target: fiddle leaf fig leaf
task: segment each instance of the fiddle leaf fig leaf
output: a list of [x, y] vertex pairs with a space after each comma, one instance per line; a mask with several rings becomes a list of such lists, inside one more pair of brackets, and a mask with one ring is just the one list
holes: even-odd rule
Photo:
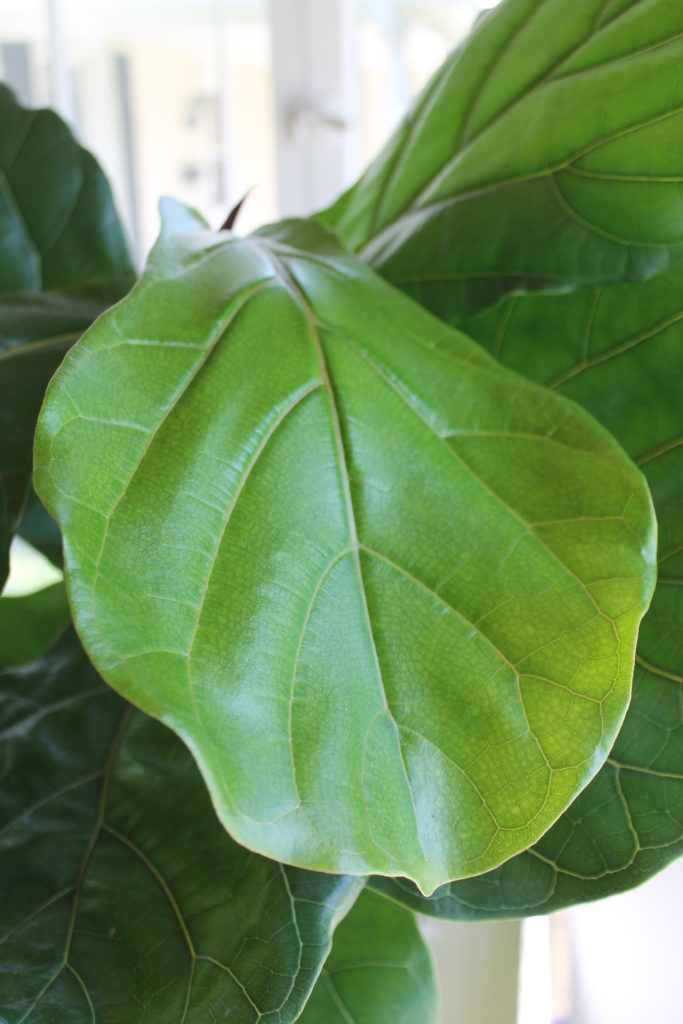
[[0, 674], [3, 771], [0, 792], [2, 903], [0, 907], [0, 1015], [7, 1024], [105, 1020], [111, 1024], [163, 1024], [170, 1020], [199, 1024], [211, 1019], [240, 1024], [287, 1024], [298, 1018], [330, 948], [331, 933], [358, 893], [359, 880], [304, 872], [262, 859], [235, 845], [218, 822], [200, 776], [186, 748], [169, 730], [128, 705], [101, 682], [71, 632], [44, 658], [23, 669], [7, 669]]
[[436, 1024], [438, 1003], [433, 966], [429, 952], [419, 931], [414, 915], [399, 906], [379, 897], [366, 889], [336, 931], [331, 953], [301, 1017], [300, 1024], [416, 1024]]
[[[13, 533], [17, 531], [30, 486], [34, 431], [47, 384], [69, 349], [101, 311], [111, 304], [112, 288], [107, 286], [100, 292], [87, 291], [78, 295], [57, 292], [29, 293], [0, 296], [0, 489], [4, 498], [0, 510], [4, 523], [4, 535], [0, 540], [0, 588], [7, 576], [9, 544]], [[33, 508], [33, 527], [38, 528], [53, 551], [57, 543], [46, 513], [41, 515], [36, 503]]]
[[70, 618], [64, 583], [60, 581], [30, 594], [0, 597], [0, 666], [16, 666], [29, 663], [47, 652], [67, 628]]
[[120, 277], [127, 282], [133, 272], [125, 241], [106, 178], [92, 155], [78, 144], [67, 126], [52, 110], [28, 110], [18, 104], [11, 91], [0, 83], [0, 293], [64, 288], [104, 279]]
[[505, 0], [479, 21], [469, 39], [440, 68], [386, 147], [359, 180], [322, 218], [382, 274], [445, 319], [457, 323], [514, 288], [553, 290], [644, 278], [664, 269], [683, 255], [682, 181], [678, 145], [683, 120], [683, 6], [664, 0], [641, 0], [637, 3], [594, 0]]
[[[132, 267], [107, 180], [92, 155], [78, 145], [65, 123], [51, 110], [29, 110], [20, 105], [6, 86], [0, 84], [0, 329], [0, 590], [7, 576], [9, 544], [21, 514], [29, 484], [33, 435], [38, 411], [48, 381], [67, 349], [102, 310], [120, 298], [132, 283]], [[57, 540], [46, 517], [39, 514], [31, 523], [46, 535], [53, 554]]]
[[69, 353], [50, 386], [37, 431], [35, 488], [63, 529], [66, 571], [76, 623], [96, 666], [113, 687], [179, 733], [196, 756], [222, 822], [238, 842], [268, 856], [314, 870], [410, 876], [426, 893], [448, 880], [490, 869], [536, 840], [595, 774], [609, 751], [628, 704], [637, 627], [652, 591], [655, 526], [646, 482], [610, 436], [579, 407], [501, 368], [474, 343], [453, 331], [381, 280], [351, 254], [310, 254], [263, 235], [246, 240], [208, 232], [192, 212], [174, 208], [146, 269], [130, 296], [103, 316]]
[[468, 323], [467, 329], [505, 364], [549, 385], [583, 404], [610, 429], [639, 464], [649, 481], [660, 526], [659, 575], [652, 605], [642, 624], [638, 644], [632, 701], [610, 757], [597, 776], [536, 846], [483, 877], [444, 887], [427, 902], [407, 883], [372, 882], [417, 909], [447, 917], [474, 918], [540, 913], [619, 892], [639, 884], [683, 853], [683, 516], [683, 414], [679, 387], [683, 372], [683, 268], [677, 267], [644, 284], [554, 296], [511, 297], [500, 307]]

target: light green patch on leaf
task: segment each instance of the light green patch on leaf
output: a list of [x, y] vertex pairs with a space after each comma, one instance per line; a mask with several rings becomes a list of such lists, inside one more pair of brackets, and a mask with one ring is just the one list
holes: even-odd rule
[[579, 401], [611, 430], [640, 465], [650, 484], [660, 525], [658, 581], [653, 601], [639, 633], [632, 701], [610, 757], [597, 776], [536, 846], [483, 877], [445, 887], [428, 904], [407, 884], [372, 882], [418, 909], [446, 917], [477, 918], [542, 913], [628, 889], [646, 880], [683, 852], [683, 514], [683, 409], [679, 394], [683, 374], [683, 268], [675, 268], [645, 284], [582, 292], [565, 296], [511, 297], [500, 307], [468, 323], [467, 329], [504, 363]]
[[682, 185], [678, 141], [683, 123], [683, 6], [666, 0], [653, 0], [607, 5], [601, 0], [505, 0], [479, 22], [468, 40], [440, 68], [384, 150], [358, 181], [322, 218], [382, 274], [445, 319], [456, 324], [512, 289], [553, 290], [644, 278], [664, 269], [683, 255]]
[[288, 1024], [298, 1018], [330, 948], [331, 932], [358, 893], [358, 880], [303, 872], [257, 857], [233, 843], [216, 818], [203, 782], [186, 748], [167, 728], [135, 711], [103, 684], [71, 634], [43, 659], [26, 668], [0, 671], [1, 710], [0, 869], [4, 885], [0, 916], [0, 1016], [6, 1024], [83, 1024], [165, 1024], [170, 1020], [192, 1024], [216, 1020], [239, 1024]]
[[652, 590], [655, 526], [645, 481], [606, 432], [573, 404], [502, 369], [481, 350], [383, 282], [352, 255], [312, 255], [278, 240], [212, 234], [187, 210], [181, 235], [168, 222], [141, 279], [127, 299], [104, 315], [71, 352], [50, 386], [37, 432], [36, 488], [65, 534], [65, 568], [76, 622], [97, 667], [115, 688], [180, 733], [197, 758], [222, 821], [238, 842], [272, 857], [316, 870], [410, 876], [426, 893], [442, 882], [490, 869], [536, 840], [596, 773], [613, 742], [628, 704], [637, 627]]
[[300, 1020], [300, 1024], [431, 1024], [436, 1024], [438, 1002], [432, 961], [413, 914], [365, 890], [335, 933], [332, 951]]

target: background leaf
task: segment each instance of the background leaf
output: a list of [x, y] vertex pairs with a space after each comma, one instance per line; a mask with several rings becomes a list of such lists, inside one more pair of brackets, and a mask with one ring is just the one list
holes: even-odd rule
[[[65, 123], [51, 110], [28, 110], [17, 103], [10, 90], [0, 83], [0, 493], [0, 590], [7, 576], [9, 543], [20, 518], [28, 487], [35, 422], [47, 382], [71, 344], [104, 308], [121, 298], [132, 284], [133, 270], [107, 181], [94, 158], [77, 144]], [[26, 528], [35, 536], [40, 536], [54, 559], [59, 540], [50, 521], [35, 501]]]
[[41, 590], [25, 595], [0, 598], [0, 666], [15, 666], [28, 663], [46, 653], [54, 644], [69, 624], [70, 617], [65, 588], [61, 581]]
[[36, 487], [65, 532], [65, 562], [77, 624], [99, 669], [113, 686], [178, 731], [197, 757], [221, 818], [235, 839], [260, 852], [312, 869], [411, 876], [423, 889], [494, 866], [537, 839], [597, 770], [613, 741], [628, 702], [637, 625], [650, 596], [655, 523], [644, 481], [606, 432], [576, 406], [499, 368], [482, 350], [379, 280], [351, 255], [311, 255], [270, 239], [242, 240], [205, 231], [191, 211], [175, 208], [141, 280], [127, 299], [107, 313], [70, 353], [51, 385], [38, 430]]
[[331, 932], [358, 892], [356, 880], [300, 872], [257, 857], [232, 842], [216, 818], [203, 783], [185, 747], [169, 730], [129, 707], [101, 682], [71, 634], [52, 653], [30, 667], [0, 673], [1, 704], [0, 868], [4, 893], [0, 913], [0, 1015], [7, 1024], [106, 1021], [110, 1024], [165, 1024], [169, 1019], [195, 1024], [211, 1019], [243, 1024], [264, 1021], [282, 1024], [297, 1019], [329, 950]]
[[668, 0], [505, 0], [478, 23], [469, 39], [441, 67], [390, 142], [353, 188], [321, 216], [384, 275], [446, 320], [456, 323], [513, 289], [554, 289], [639, 279], [664, 269], [683, 254], [682, 189], [678, 142], [683, 122], [683, 7]]
[[44, 507], [31, 487], [28, 492], [21, 518], [16, 528], [16, 533], [35, 549], [46, 557], [54, 566], [61, 568], [63, 563], [61, 534], [56, 523]]
[[67, 126], [52, 110], [28, 110], [18, 104], [8, 87], [0, 85], [0, 293], [56, 289], [114, 277], [129, 278], [133, 272], [126, 245], [107, 181], [92, 155], [77, 144]]
[[413, 914], [365, 890], [335, 933], [333, 948], [311, 997], [300, 1019], [301, 1024], [433, 1024], [437, 1021], [437, 994], [433, 968], [429, 952], [421, 936]]
[[[0, 488], [4, 496], [4, 544], [0, 545], [0, 588], [6, 578], [8, 563], [8, 549], [12, 533], [17, 531], [30, 485], [34, 431], [47, 384], [69, 349], [88, 326], [113, 300], [114, 289], [110, 286], [80, 294], [52, 292], [0, 296]], [[53, 553], [58, 540], [47, 513], [42, 513], [37, 501], [32, 503], [29, 532], [42, 538], [43, 545]]]
[[[31, 491], [30, 484], [33, 465], [33, 441], [38, 415], [49, 380], [70, 348], [103, 309], [111, 305], [112, 288], [107, 287], [100, 298], [90, 294], [77, 295], [55, 292], [0, 296], [0, 488], [4, 496], [4, 544], [0, 544], [0, 588], [7, 576], [9, 543], [15, 531], [25, 535], [54, 561], [59, 561], [60, 542], [58, 528]], [[31, 492], [30, 508], [27, 502]]]
[[485, 876], [439, 890], [430, 906], [407, 884], [375, 883], [416, 908], [444, 916], [470, 918], [538, 913], [617, 892], [641, 883], [683, 852], [683, 475], [683, 407], [679, 396], [683, 373], [683, 268], [674, 268], [645, 284], [547, 297], [510, 297], [504, 304], [468, 324], [466, 328], [507, 365], [580, 401], [615, 434], [642, 468], [651, 487], [660, 526], [658, 582], [653, 602], [640, 630], [632, 703], [608, 761], [595, 779], [535, 847]]

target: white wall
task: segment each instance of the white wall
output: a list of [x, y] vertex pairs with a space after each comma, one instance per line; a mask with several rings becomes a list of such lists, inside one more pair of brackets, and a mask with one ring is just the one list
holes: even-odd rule
[[601, 901], [572, 909], [570, 918], [573, 941], [574, 973], [574, 1005], [572, 1024], [683, 1024], [683, 860], [678, 860], [638, 889]]
[[434, 958], [441, 999], [440, 1024], [516, 1024], [517, 1014], [520, 925], [515, 921], [480, 923], [449, 922], [423, 918], [421, 926]]

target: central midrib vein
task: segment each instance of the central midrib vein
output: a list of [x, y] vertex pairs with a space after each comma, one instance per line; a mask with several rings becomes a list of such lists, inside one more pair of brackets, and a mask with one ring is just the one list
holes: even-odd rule
[[337, 402], [316, 320], [306, 297], [284, 262], [267, 246], [266, 253], [283, 285], [292, 295], [306, 322], [312, 340], [320, 375], [327, 398], [345, 506], [349, 535], [349, 547], [355, 563], [359, 592], [382, 701], [385, 710], [395, 729], [399, 757], [414, 815], [417, 841], [424, 856], [416, 806], [402, 747], [400, 727], [389, 706], [370, 615], [360, 556], [360, 545], [351, 491], [347, 457]]

